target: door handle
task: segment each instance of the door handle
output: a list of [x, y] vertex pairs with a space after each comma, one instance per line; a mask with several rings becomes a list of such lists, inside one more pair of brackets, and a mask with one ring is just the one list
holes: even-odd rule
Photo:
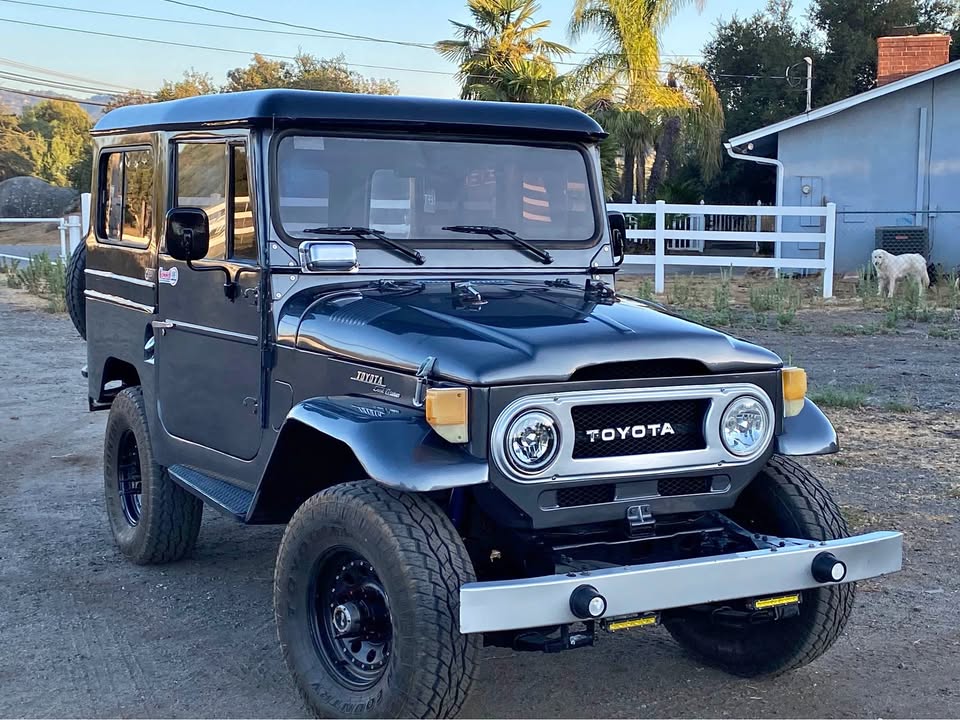
[[153, 321], [151, 324], [155, 331], [159, 331], [161, 335], [165, 335], [167, 330], [175, 328], [175, 323], [168, 321]]

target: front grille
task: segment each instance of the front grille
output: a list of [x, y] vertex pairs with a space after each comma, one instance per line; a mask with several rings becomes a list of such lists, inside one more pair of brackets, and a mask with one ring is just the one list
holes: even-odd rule
[[677, 452], [704, 449], [706, 445], [703, 429], [704, 418], [710, 401], [706, 399], [693, 399], [576, 406], [571, 411], [575, 432], [573, 459], [581, 459]]
[[700, 376], [709, 374], [709, 370], [702, 362], [689, 359], [669, 359], [662, 359], [626, 361], [589, 366], [581, 368], [570, 377], [570, 381], [588, 381], [679, 377], [688, 376]]
[[691, 478], [673, 478], [659, 479], [657, 488], [659, 496], [674, 496], [698, 494], [705, 494], [711, 492], [712, 481], [710, 477], [695, 477]]
[[596, 485], [561, 489], [557, 491], [557, 507], [564, 508], [591, 505], [613, 502], [615, 498], [615, 485], [610, 484], [606, 485]]

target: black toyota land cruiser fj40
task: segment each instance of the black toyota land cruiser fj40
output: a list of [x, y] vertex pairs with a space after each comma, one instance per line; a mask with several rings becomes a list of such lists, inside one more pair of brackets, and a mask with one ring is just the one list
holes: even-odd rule
[[165, 563], [185, 557], [195, 545], [204, 504], [247, 524], [287, 524], [275, 568], [275, 616], [283, 655], [308, 706], [321, 715], [452, 716], [465, 702], [482, 644], [551, 652], [593, 645], [602, 633], [660, 624], [702, 660], [741, 675], [780, 673], [818, 658], [844, 630], [857, 581], [899, 569], [902, 536], [888, 531], [853, 537], [824, 486], [792, 457], [836, 452], [836, 432], [806, 395], [806, 375], [765, 349], [677, 317], [657, 305], [616, 295], [613, 279], [623, 254], [623, 217], [605, 212], [597, 144], [605, 133], [591, 118], [565, 107], [263, 90], [116, 109], [96, 124], [93, 227], [71, 265], [71, 311], [87, 341], [90, 409], [109, 409], [103, 460], [107, 516], [120, 551], [135, 563]]

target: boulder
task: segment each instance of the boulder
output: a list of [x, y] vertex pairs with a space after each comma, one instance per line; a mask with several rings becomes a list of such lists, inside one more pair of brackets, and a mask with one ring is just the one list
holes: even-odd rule
[[54, 186], [38, 178], [25, 176], [13, 178], [0, 182], [0, 217], [8, 218], [59, 217], [63, 215], [79, 196], [78, 192], [73, 189]]

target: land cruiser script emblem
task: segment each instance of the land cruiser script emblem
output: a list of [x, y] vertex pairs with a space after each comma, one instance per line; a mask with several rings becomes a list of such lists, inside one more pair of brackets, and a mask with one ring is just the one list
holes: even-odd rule
[[641, 439], [647, 437], [674, 435], [675, 431], [670, 423], [653, 424], [601, 429], [587, 430], [586, 434], [592, 444], [598, 440], [602, 441], [608, 441], [621, 440], [629, 438]]
[[177, 283], [179, 278], [178, 267], [173, 267], [167, 270], [160, 266], [159, 271], [159, 283], [168, 284], [174, 287]]

